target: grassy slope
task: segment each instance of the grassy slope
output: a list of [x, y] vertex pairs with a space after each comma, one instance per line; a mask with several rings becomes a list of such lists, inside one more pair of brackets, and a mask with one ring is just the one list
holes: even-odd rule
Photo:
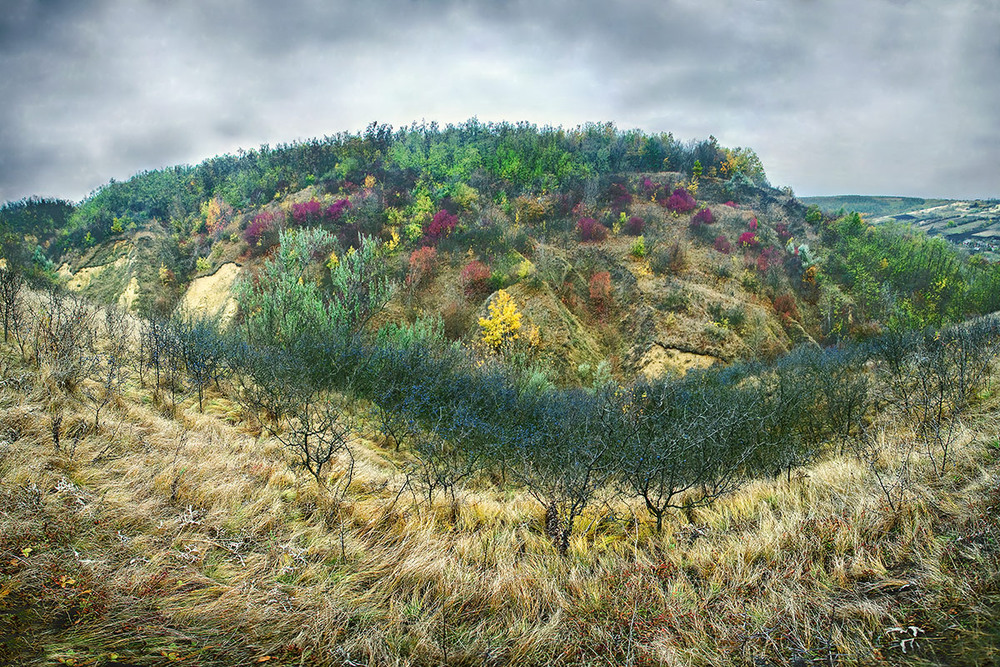
[[[256, 435], [224, 395], [211, 395], [204, 415], [189, 398], [172, 420], [145, 391], [135, 386], [98, 433], [80, 405], [62, 425], [73, 451], [53, 451], [47, 377], [28, 371], [10, 348], [3, 349], [0, 367], [0, 664], [230, 665], [251, 663], [324, 665], [441, 664], [866, 664], [888, 659], [914, 664], [984, 664], [997, 659], [1000, 537], [996, 508], [1000, 495], [995, 458], [997, 397], [990, 398], [969, 422], [955, 467], [943, 479], [932, 479], [921, 466], [902, 509], [890, 512], [867, 471], [849, 458], [832, 457], [786, 480], [760, 480], [707, 509], [676, 515], [655, 535], [641, 508], [615, 501], [596, 506], [583, 518], [567, 558], [559, 557], [544, 533], [542, 508], [515, 490], [500, 494], [475, 481], [461, 491], [457, 513], [440, 500], [430, 509], [403, 486], [406, 455], [383, 449], [364, 425], [354, 441], [359, 467], [342, 500], [291, 471], [281, 447]], [[895, 627], [919, 627], [917, 642], [904, 656]], [[884, 424], [886, 441], [904, 443], [911, 435]]]

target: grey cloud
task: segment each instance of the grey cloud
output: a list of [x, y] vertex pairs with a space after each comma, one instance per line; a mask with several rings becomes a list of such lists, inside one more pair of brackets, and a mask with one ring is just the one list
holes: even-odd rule
[[360, 128], [373, 119], [401, 124], [422, 118], [451, 122], [473, 117], [571, 125], [588, 120], [606, 120], [689, 138], [715, 133], [723, 143], [756, 147], [775, 182], [791, 184], [804, 193], [838, 191], [997, 195], [1000, 79], [1000, 7], [990, 0], [966, 0], [945, 5], [929, 0], [638, 0], [624, 4], [593, 0], [438, 0], [385, 0], [378, 2], [204, 2], [199, 0], [67, 2], [12, 0], [0, 26], [0, 148], [0, 200], [36, 193], [79, 197], [112, 176], [121, 179], [140, 169], [199, 160], [221, 151]]

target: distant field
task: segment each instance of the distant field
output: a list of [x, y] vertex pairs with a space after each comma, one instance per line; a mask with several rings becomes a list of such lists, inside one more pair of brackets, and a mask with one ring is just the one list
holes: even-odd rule
[[1000, 200], [964, 200], [930, 199], [902, 197], [845, 195], [826, 197], [806, 197], [799, 199], [806, 205], [818, 205], [823, 212], [834, 213], [840, 210], [860, 212], [874, 223], [894, 221], [911, 224], [931, 235], [942, 236], [974, 253], [979, 253], [992, 260], [1000, 260]]
[[846, 211], [854, 211], [874, 217], [902, 214], [915, 210], [943, 205], [955, 201], [946, 199], [928, 199], [908, 197], [847, 195], [837, 196], [805, 197], [798, 198], [807, 205], [816, 205], [825, 212], [834, 213], [843, 208]]

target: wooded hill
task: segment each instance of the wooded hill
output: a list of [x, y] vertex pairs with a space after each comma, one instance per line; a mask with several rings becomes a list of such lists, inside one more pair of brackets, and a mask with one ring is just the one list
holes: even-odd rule
[[[751, 149], [721, 147], [715, 139], [683, 143], [671, 136], [619, 130], [610, 124], [590, 124], [570, 130], [521, 124], [483, 124], [473, 120], [457, 126], [417, 125], [397, 130], [373, 123], [363, 132], [215, 157], [200, 164], [148, 172], [103, 186], [76, 207], [54, 199], [7, 203], [0, 212], [6, 256], [36, 276], [62, 282], [100, 302], [118, 302], [139, 314], [164, 316], [185, 305], [190, 314], [233, 317], [237, 310], [229, 294], [239, 275], [252, 275], [277, 245], [280, 233], [318, 226], [334, 235], [338, 257], [366, 236], [384, 243], [388, 279], [402, 286], [373, 325], [435, 320], [451, 340], [477, 341], [487, 298], [501, 288], [511, 295], [534, 339], [531, 349], [516, 356], [560, 383], [577, 383], [602, 364], [620, 378], [668, 373], [734, 359], [771, 358], [806, 340], [828, 345], [843, 338], [862, 338], [890, 327], [916, 328], [951, 323], [998, 308], [997, 269], [903, 226], [879, 226], [873, 233], [858, 216], [830, 217], [769, 186], [762, 165]], [[318, 283], [330, 278], [319, 262], [312, 278]]]

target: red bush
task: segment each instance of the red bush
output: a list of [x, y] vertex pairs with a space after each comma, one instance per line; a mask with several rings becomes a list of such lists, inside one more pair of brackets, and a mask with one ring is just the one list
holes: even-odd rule
[[321, 203], [314, 199], [304, 203], [293, 204], [291, 213], [293, 222], [299, 225], [304, 225], [309, 223], [318, 221], [321, 216]]
[[757, 267], [759, 271], [766, 272], [770, 268], [778, 266], [780, 264], [782, 252], [771, 245], [763, 250], [757, 260]]
[[748, 231], [740, 235], [738, 242], [741, 247], [752, 247], [757, 246], [759, 242], [754, 231]]
[[731, 245], [724, 235], [720, 235], [715, 238], [714, 246], [717, 251], [724, 254], [729, 254], [731, 250]]
[[262, 253], [277, 242], [279, 216], [269, 211], [262, 211], [256, 215], [244, 231], [244, 239], [250, 248], [252, 253]]
[[667, 208], [678, 213], [687, 213], [692, 211], [696, 208], [697, 203], [693, 196], [684, 188], [679, 187], [674, 190], [667, 202]]
[[774, 310], [779, 316], [783, 324], [787, 325], [791, 321], [799, 321], [800, 316], [795, 299], [792, 295], [786, 293], [775, 298], [773, 305]]
[[437, 212], [424, 230], [427, 241], [434, 243], [447, 236], [454, 230], [458, 221], [458, 217], [443, 209]]
[[783, 243], [788, 241], [792, 236], [790, 232], [786, 223], [778, 223], [775, 227], [776, 233]]
[[592, 306], [595, 312], [602, 320], [606, 317], [611, 304], [611, 280], [609, 271], [603, 271], [593, 274], [589, 282], [589, 293]]
[[584, 217], [579, 220], [577, 224], [577, 229], [580, 235], [581, 241], [595, 241], [600, 242], [606, 240], [608, 233], [607, 228], [592, 218]]
[[609, 202], [612, 209], [616, 212], [622, 212], [633, 200], [632, 196], [628, 191], [625, 185], [621, 183], [613, 183], [607, 191], [606, 198]]
[[323, 213], [324, 217], [331, 222], [335, 222], [340, 219], [345, 212], [352, 207], [349, 199], [340, 199], [331, 204]]
[[732, 201], [726, 201], [724, 205], [731, 208], [735, 209], [739, 207], [738, 204], [737, 204]]
[[460, 281], [466, 296], [470, 298], [487, 294], [490, 290], [490, 286], [491, 272], [488, 266], [477, 260], [473, 260], [466, 265], [461, 272], [460, 277]]
[[406, 285], [418, 286], [424, 283], [432, 277], [436, 267], [436, 249], [433, 247], [425, 246], [412, 252], [409, 258], [409, 271], [406, 278]]
[[697, 229], [705, 225], [711, 225], [714, 221], [714, 217], [710, 208], [706, 207], [693, 215], [689, 226], [693, 229]]
[[645, 222], [642, 217], [632, 216], [626, 222], [624, 230], [627, 235], [634, 236], [638, 236], [642, 234], [644, 230]]

